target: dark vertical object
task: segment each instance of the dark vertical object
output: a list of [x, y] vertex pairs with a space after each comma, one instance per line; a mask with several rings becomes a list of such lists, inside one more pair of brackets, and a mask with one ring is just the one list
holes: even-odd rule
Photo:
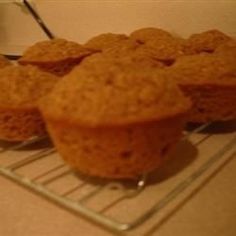
[[38, 24], [44, 32], [48, 37], [50, 39], [51, 39], [55, 38], [53, 34], [46, 25], [43, 21], [39, 15], [33, 8], [27, 0], [23, 0], [23, 2], [26, 7], [33, 17]]
[[[52, 39], [56, 37], [53, 34], [46, 25], [43, 21], [39, 15], [33, 8], [30, 3], [26, 0], [23, 0], [24, 5], [25, 5], [28, 10], [40, 27], [48, 37], [50, 39]], [[3, 54], [5, 57], [11, 60], [17, 60], [22, 56], [17, 55]]]

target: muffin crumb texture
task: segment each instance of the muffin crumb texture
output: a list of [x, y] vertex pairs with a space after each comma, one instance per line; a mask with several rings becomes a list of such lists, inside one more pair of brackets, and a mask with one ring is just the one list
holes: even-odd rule
[[0, 139], [8, 141], [23, 141], [33, 137], [39, 136], [39, 137], [46, 134], [46, 130], [44, 122], [38, 110], [24, 110], [26, 111], [20, 110], [5, 110], [5, 111], [0, 108]]
[[15, 66], [8, 66], [0, 70], [0, 139], [10, 141], [23, 141], [36, 136], [40, 136], [46, 133], [45, 125], [41, 115], [37, 107], [38, 100], [50, 91], [58, 80], [56, 76], [42, 71], [35, 67], [31, 66]]

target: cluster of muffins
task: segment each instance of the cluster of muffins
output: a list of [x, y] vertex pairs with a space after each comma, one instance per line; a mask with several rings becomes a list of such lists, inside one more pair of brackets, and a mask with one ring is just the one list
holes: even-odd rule
[[56, 39], [39, 42], [27, 49], [16, 65], [12, 65], [4, 58], [0, 58], [0, 102], [0, 139], [15, 141], [22, 141], [34, 136], [39, 136], [48, 132], [60, 154], [71, 167], [85, 174], [107, 178], [134, 178], [155, 170], [166, 160], [180, 138], [186, 122], [194, 122], [201, 123], [214, 121], [235, 120], [236, 114], [236, 41], [218, 30], [212, 30], [192, 35], [187, 39], [176, 37], [166, 31], [156, 28], [144, 28], [134, 31], [130, 35], [106, 33], [96, 36], [83, 45], [62, 39]]

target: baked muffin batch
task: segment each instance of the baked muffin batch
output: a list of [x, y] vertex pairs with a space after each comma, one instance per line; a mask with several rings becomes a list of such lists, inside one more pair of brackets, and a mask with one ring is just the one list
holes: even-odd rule
[[42, 136], [47, 130], [58, 151], [67, 163], [74, 169], [82, 173], [94, 176], [109, 178], [136, 178], [141, 175], [156, 170], [166, 160], [180, 139], [186, 122], [202, 123], [215, 121], [236, 120], [236, 41], [232, 38], [217, 30], [211, 30], [201, 33], [192, 35], [187, 39], [176, 37], [166, 31], [156, 28], [145, 28], [134, 31], [129, 35], [109, 33], [96, 36], [83, 45], [63, 39], [56, 39], [39, 42], [27, 49], [16, 65], [12, 65], [8, 60], [0, 56], [0, 139], [10, 141], [21, 141], [26, 140], [33, 136]]

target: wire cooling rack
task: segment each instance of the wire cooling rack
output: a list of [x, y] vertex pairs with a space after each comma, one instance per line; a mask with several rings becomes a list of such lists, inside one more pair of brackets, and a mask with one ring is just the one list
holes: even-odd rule
[[0, 142], [0, 174], [32, 190], [36, 193], [62, 206], [110, 229], [118, 231], [124, 231], [133, 229], [140, 226], [154, 215], [161, 212], [168, 204], [178, 198], [178, 195], [190, 186], [200, 177], [217, 163], [220, 159], [235, 156], [236, 152], [236, 132], [229, 129], [229, 125], [221, 124], [207, 124], [185, 132], [184, 137], [178, 145], [173, 155], [163, 168], [148, 176], [141, 176], [137, 182], [133, 181], [107, 181], [80, 175], [69, 168], [60, 157], [51, 143], [48, 137], [34, 138], [22, 143], [12, 144]]

